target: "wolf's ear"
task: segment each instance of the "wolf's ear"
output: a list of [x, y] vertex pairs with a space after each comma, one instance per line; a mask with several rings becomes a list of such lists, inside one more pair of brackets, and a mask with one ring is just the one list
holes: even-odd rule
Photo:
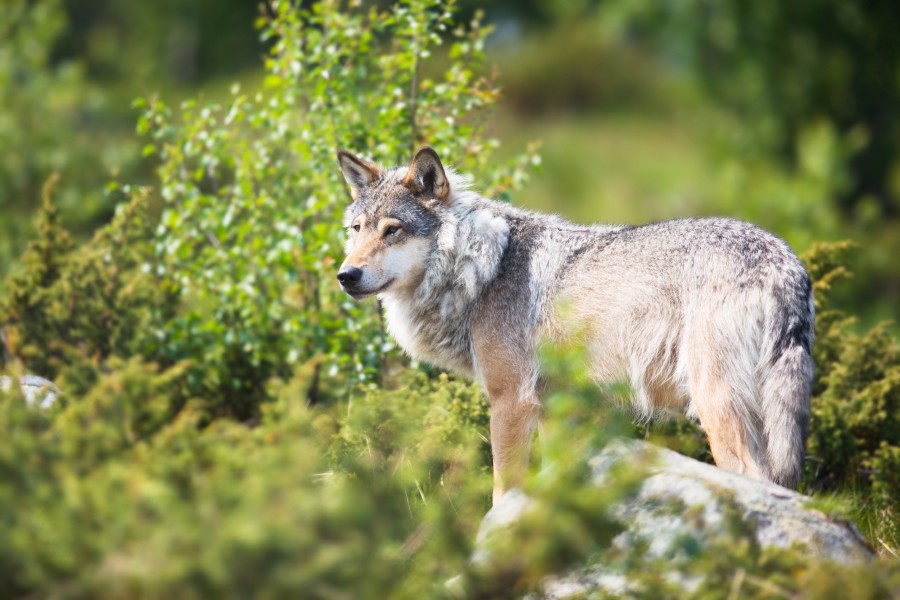
[[444, 201], [450, 197], [450, 185], [443, 167], [437, 154], [431, 147], [423, 147], [416, 154], [412, 160], [408, 172], [403, 181], [404, 185], [414, 191], [427, 194], [439, 200]]
[[377, 166], [362, 160], [349, 152], [345, 150], [339, 150], [337, 155], [341, 170], [350, 189], [351, 195], [354, 201], [358, 199], [360, 191], [369, 184], [381, 177], [381, 171]]

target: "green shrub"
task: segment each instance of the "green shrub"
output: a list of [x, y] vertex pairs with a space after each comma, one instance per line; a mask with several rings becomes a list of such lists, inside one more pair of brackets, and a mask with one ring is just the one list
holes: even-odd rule
[[[115, 365], [86, 396], [72, 400], [48, 413], [27, 407], [21, 397], [0, 397], [0, 428], [7, 442], [0, 453], [0, 466], [5, 484], [0, 492], [0, 563], [3, 569], [4, 598], [32, 593], [70, 597], [245, 597], [260, 592], [275, 596], [302, 593], [307, 597], [330, 597], [338, 590], [355, 590], [354, 597], [412, 597], [448, 576], [464, 561], [490, 489], [490, 476], [483, 449], [485, 442], [484, 402], [475, 386], [411, 373], [410, 389], [391, 393], [368, 391], [351, 407], [309, 409], [304, 399], [314, 371], [308, 364], [290, 381], [272, 384], [276, 400], [267, 405], [257, 426], [249, 427], [224, 418], [200, 428], [206, 414], [191, 402], [172, 419], [171, 404], [184, 380], [184, 369], [163, 370], [138, 361]], [[424, 564], [410, 563], [410, 554], [439, 552], [449, 563], [430, 553]], [[440, 548], [422, 550], [425, 541]]]
[[[4, 360], [8, 363], [15, 357], [28, 363], [28, 367], [51, 378], [56, 375], [50, 369], [46, 355], [55, 342], [59, 329], [50, 317], [51, 305], [60, 300], [50, 295], [50, 288], [58, 281], [68, 253], [72, 248], [72, 242], [68, 234], [60, 225], [57, 210], [52, 198], [55, 178], [47, 181], [44, 187], [41, 208], [36, 221], [37, 236], [29, 242], [21, 260], [23, 268], [19, 274], [7, 278], [4, 287], [4, 297], [0, 308], [3, 324]], [[19, 339], [25, 340], [20, 349]]]
[[[221, 418], [202, 427], [208, 416], [200, 403], [189, 402], [173, 417], [172, 406], [185, 384], [185, 368], [164, 369], [136, 360], [112, 364], [88, 394], [65, 401], [48, 412], [27, 406], [20, 395], [0, 396], [0, 469], [5, 485], [0, 488], [0, 592], [5, 597], [120, 598], [204, 597], [411, 598], [450, 596], [444, 582], [456, 575], [466, 597], [517, 597], [536, 587], [545, 575], [577, 566], [587, 559], [625, 569], [639, 584], [638, 597], [684, 597], [676, 584], [660, 575], [673, 565], [645, 561], [639, 551], [624, 554], [608, 544], [621, 527], [604, 508], [633, 491], [642, 470], [631, 463], [603, 489], [590, 485], [586, 450], [621, 432], [626, 420], [597, 409], [597, 391], [571, 362], [556, 361], [542, 444], [549, 468], [533, 470], [525, 485], [535, 505], [499, 551], [489, 570], [469, 563], [476, 528], [488, 505], [491, 485], [484, 400], [476, 385], [444, 378], [432, 379], [410, 369], [397, 391], [360, 390], [343, 404], [307, 406], [306, 398], [316, 366], [302, 364], [290, 379], [269, 382], [273, 401], [263, 405], [259, 422], [252, 426]], [[826, 570], [790, 552], [764, 551], [748, 540], [748, 525], [738, 517], [714, 547], [692, 549], [676, 567], [703, 582], [696, 596], [707, 597], [736, 585], [745, 597], [803, 594], [807, 588], [827, 589], [822, 580], [850, 585], [864, 597], [879, 598], [897, 589], [898, 571], [873, 564], [857, 582], [853, 571], [831, 566]]]
[[45, 187], [42, 207], [37, 217], [37, 237], [29, 242], [21, 261], [22, 269], [7, 278], [0, 304], [0, 328], [3, 332], [5, 362], [20, 372], [35, 373], [58, 381], [69, 393], [80, 394], [88, 389], [105, 361], [112, 357], [127, 358], [138, 354], [151, 307], [162, 300], [142, 268], [148, 255], [149, 218], [146, 213], [147, 191], [137, 191], [128, 203], [119, 207], [111, 223], [97, 232], [92, 240], [73, 253], [70, 236], [60, 224], [53, 196], [53, 178]]
[[884, 324], [860, 335], [853, 331], [854, 319], [829, 306], [835, 282], [848, 275], [845, 255], [853, 246], [846, 242], [837, 244], [818, 244], [804, 257], [813, 280], [817, 317], [816, 340], [814, 348], [817, 376], [812, 406], [806, 482], [811, 490], [837, 490], [852, 494], [858, 508], [852, 515], [868, 535], [879, 547], [900, 548], [900, 480], [897, 476], [900, 451], [900, 344]]
[[[262, 91], [244, 96], [236, 86], [228, 107], [185, 102], [176, 116], [161, 100], [138, 101], [144, 110], [138, 129], [152, 138], [145, 151], [160, 157], [160, 191], [167, 204], [156, 236], [155, 271], [159, 287], [180, 304], [175, 314], [154, 312], [151, 353], [166, 361], [203, 356], [196, 390], [222, 398], [216, 411], [244, 418], [252, 416], [270, 377], [289, 375], [294, 365], [320, 355], [310, 400], [339, 396], [357, 382], [376, 382], [395, 345], [382, 332], [374, 303], [355, 304], [339, 290], [334, 277], [345, 240], [339, 217], [349, 198], [334, 155], [342, 146], [393, 165], [407, 162], [414, 147], [427, 142], [461, 169], [482, 173], [497, 142], [486, 138], [484, 116], [498, 97], [495, 82], [480, 75], [484, 37], [488, 31], [476, 20], [468, 26], [452, 26], [452, 5], [433, 0], [409, 0], [383, 10], [327, 1], [300, 9], [287, 2], [272, 3], [273, 18], [261, 20], [263, 36], [273, 42]], [[422, 65], [447, 42], [450, 63], [437, 79], [423, 76]], [[522, 162], [505, 169], [487, 171], [497, 192], [523, 178]]]

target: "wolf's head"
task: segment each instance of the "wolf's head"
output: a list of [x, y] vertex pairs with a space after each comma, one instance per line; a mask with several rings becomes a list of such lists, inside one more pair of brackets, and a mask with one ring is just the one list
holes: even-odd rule
[[347, 255], [337, 275], [342, 289], [356, 299], [388, 291], [412, 290], [420, 283], [424, 274], [433, 238], [441, 225], [440, 211], [451, 199], [450, 182], [437, 154], [433, 149], [426, 147], [418, 151], [408, 168], [382, 169], [342, 150], [337, 153], [340, 166], [354, 200], [345, 210], [344, 223], [348, 230]]

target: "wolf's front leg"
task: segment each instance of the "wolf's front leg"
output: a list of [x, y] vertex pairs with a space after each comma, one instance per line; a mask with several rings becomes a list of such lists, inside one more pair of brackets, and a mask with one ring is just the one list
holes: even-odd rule
[[[537, 379], [531, 344], [532, 335], [523, 335], [514, 328], [498, 326], [495, 319], [477, 319], [472, 329], [475, 373], [487, 394], [491, 404], [490, 428], [493, 463], [493, 501], [495, 505], [506, 491], [520, 484], [528, 464], [529, 451], [532, 435], [540, 413], [540, 405], [536, 390]], [[493, 314], [503, 313], [505, 308], [486, 305], [486, 312]]]
[[527, 468], [530, 443], [540, 410], [534, 398], [522, 398], [517, 394], [495, 395], [491, 396], [491, 415], [490, 419], [491, 443], [494, 470], [493, 503], [496, 504], [505, 492], [520, 483]]

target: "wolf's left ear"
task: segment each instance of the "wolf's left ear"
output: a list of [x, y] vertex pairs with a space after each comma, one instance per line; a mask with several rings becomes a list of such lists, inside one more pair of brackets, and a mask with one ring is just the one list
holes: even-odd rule
[[450, 197], [450, 185], [441, 162], [436, 152], [431, 147], [423, 147], [416, 154], [412, 160], [408, 172], [403, 181], [404, 185], [414, 191], [429, 195], [436, 199], [444, 201]]
[[362, 160], [349, 152], [345, 150], [339, 150], [337, 155], [341, 170], [350, 189], [351, 195], [355, 202], [358, 198], [361, 190], [382, 176], [381, 170], [377, 166]]

